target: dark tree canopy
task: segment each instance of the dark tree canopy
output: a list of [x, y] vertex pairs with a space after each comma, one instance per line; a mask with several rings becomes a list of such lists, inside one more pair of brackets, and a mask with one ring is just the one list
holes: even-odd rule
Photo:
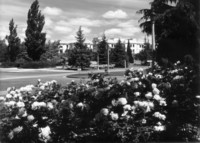
[[116, 67], [124, 67], [125, 65], [126, 56], [125, 49], [124, 45], [122, 44], [120, 39], [119, 39], [114, 48], [114, 49], [111, 50], [111, 62], [114, 63]]
[[5, 39], [1, 40], [0, 38], [0, 52], [1, 50], [0, 55], [0, 62], [4, 62], [8, 60], [7, 58], [8, 58], [6, 54], [7, 54], [7, 47]]
[[128, 39], [127, 47], [127, 51], [128, 61], [129, 63], [133, 63], [134, 62], [131, 48], [130, 47], [130, 41]]
[[103, 40], [98, 43], [98, 50], [99, 60], [99, 64], [106, 64], [107, 62], [107, 49], [108, 43], [107, 43], [105, 34], [103, 34], [102, 39]]
[[84, 33], [83, 35], [83, 31], [80, 26], [79, 29], [77, 33], [76, 40], [77, 38], [77, 42], [75, 43], [75, 47], [71, 50], [69, 52], [69, 61], [68, 59], [69, 65], [81, 68], [82, 69], [86, 68], [84, 67], [89, 67], [90, 63], [90, 56], [91, 58], [90, 53], [91, 53], [90, 50], [89, 50], [84, 42], [85, 42]]
[[7, 58], [9, 61], [14, 62], [15, 62], [16, 59], [18, 54], [19, 54], [20, 42], [20, 40], [18, 36], [17, 35], [17, 26], [15, 26], [14, 21], [13, 19], [12, 19], [9, 24], [9, 27], [10, 35], [7, 35], [6, 38], [8, 42], [7, 53], [6, 51]]
[[43, 15], [42, 15], [40, 10], [39, 9], [39, 4], [38, 0], [35, 0], [32, 4], [29, 10], [28, 15], [27, 26], [26, 33], [25, 44], [27, 48], [27, 52], [29, 57], [33, 60], [36, 61], [40, 60], [40, 56], [45, 52], [45, 49], [46, 33], [44, 33], [42, 32], [44, 24], [45, 24], [45, 19]]
[[[151, 4], [151, 9], [143, 9], [137, 12], [144, 14], [140, 21], [141, 22], [140, 27], [141, 25], [142, 30], [148, 34], [151, 34], [151, 27], [152, 19], [156, 20], [155, 21], [155, 29], [157, 48], [157, 61], [161, 60], [162, 58], [166, 58], [172, 61], [183, 60], [185, 55], [191, 54], [197, 60], [199, 56], [198, 44], [199, 46], [198, 39], [198, 32], [200, 28], [200, 24], [198, 21], [199, 11], [199, 0], [178, 0], [180, 1], [174, 0], [154, 0]], [[176, 3], [171, 4], [171, 2], [177, 2]]]

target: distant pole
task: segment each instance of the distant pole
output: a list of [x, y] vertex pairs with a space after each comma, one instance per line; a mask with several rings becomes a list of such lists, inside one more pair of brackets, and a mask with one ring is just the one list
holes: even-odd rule
[[98, 69], [99, 71], [99, 53], [97, 53], [97, 59]]
[[152, 69], [154, 67], [155, 57], [155, 21], [153, 17], [152, 22], [152, 47], [153, 51], [152, 60]]
[[107, 70], [109, 73], [109, 47], [107, 43], [107, 58], [108, 56], [107, 61]]

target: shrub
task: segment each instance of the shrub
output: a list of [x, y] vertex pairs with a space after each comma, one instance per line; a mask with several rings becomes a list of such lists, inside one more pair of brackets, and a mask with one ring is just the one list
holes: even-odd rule
[[39, 79], [37, 85], [28, 85], [19, 89], [9, 88], [8, 93], [5, 98], [1, 97], [0, 128], [1, 142], [18, 142], [22, 143], [33, 142], [55, 142], [59, 143], [68, 142], [131, 142], [162, 141], [172, 140], [175, 141], [182, 141], [187, 138], [190, 141], [197, 140], [198, 136], [198, 123], [199, 119], [198, 112], [198, 98], [195, 87], [196, 71], [192, 66], [181, 65], [178, 61], [171, 69], [164, 69], [157, 67], [151, 72], [144, 74], [142, 70], [133, 71], [132, 69], [125, 71], [125, 80], [119, 81], [115, 78], [105, 78], [100, 74], [96, 74], [92, 76], [91, 80], [85, 83], [81, 82], [80, 83], [72, 82], [63, 87], [53, 81], [42, 83]]
[[27, 62], [20, 64], [20, 68], [44, 68], [55, 67], [56, 66], [56, 62], [46, 61], [30, 61], [32, 62]]

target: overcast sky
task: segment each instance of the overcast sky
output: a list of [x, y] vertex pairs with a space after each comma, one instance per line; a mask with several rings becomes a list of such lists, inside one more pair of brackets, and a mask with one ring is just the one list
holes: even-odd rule
[[[141, 32], [138, 21], [142, 15], [136, 14], [136, 11], [144, 8], [148, 8], [150, 7], [149, 3], [153, 0], [39, 0], [40, 8], [45, 17], [45, 25], [43, 31], [47, 33], [47, 39], [52, 40], [73, 41], [76, 35], [79, 26], [82, 26], [83, 32], [86, 38], [91, 41], [93, 37], [100, 37], [105, 30], [106, 37], [111, 38], [134, 38], [140, 41], [144, 39], [145, 34]], [[15, 23], [19, 27], [17, 28], [18, 36], [23, 40], [25, 36], [25, 32], [27, 25], [26, 21], [28, 11], [31, 5], [34, 0], [0, 0], [0, 38], [2, 39], [10, 33], [8, 28], [10, 20], [13, 18]]]

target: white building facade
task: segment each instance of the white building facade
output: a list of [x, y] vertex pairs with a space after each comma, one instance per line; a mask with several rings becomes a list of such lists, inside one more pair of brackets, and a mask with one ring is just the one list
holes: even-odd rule
[[[138, 54], [144, 47], [144, 42], [140, 42], [135, 39], [120, 39], [122, 44], [124, 44], [125, 48], [125, 50], [127, 50], [128, 42], [129, 40], [131, 51], [132, 49], [132, 54]], [[62, 42], [61, 40], [59, 48], [59, 53], [65, 53], [65, 51], [69, 49], [73, 49], [75, 47], [75, 43], [77, 42], [73, 41], [75, 42]], [[94, 42], [87, 40], [85, 42], [86, 45], [89, 49], [94, 50], [97, 48], [98, 41], [99, 43], [101, 40], [101, 36], [100, 38], [94, 38], [93, 41]], [[117, 43], [119, 39], [120, 38], [109, 38], [111, 39], [107, 39], [107, 41], [109, 48], [114, 48]]]

